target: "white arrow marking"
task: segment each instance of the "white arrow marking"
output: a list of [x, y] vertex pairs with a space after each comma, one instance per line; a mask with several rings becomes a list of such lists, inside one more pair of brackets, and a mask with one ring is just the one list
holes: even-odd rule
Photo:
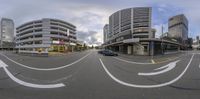
[[1, 59], [0, 62], [0, 69], [2, 67], [10, 78], [14, 81], [19, 84], [27, 87], [38, 88], [56, 88], [63, 87], [66, 86], [62, 83], [56, 84], [49, 84], [45, 85], [35, 84], [25, 82], [21, 80], [20, 80], [12, 75], [6, 67], [8, 67], [7, 63], [6, 65]]
[[15, 61], [11, 59], [5, 55], [1, 53], [0, 54], [9, 60], [18, 65], [29, 69], [41, 71], [49, 71], [62, 69], [68, 67], [69, 67], [79, 62], [91, 54], [93, 52], [91, 52], [81, 58], [69, 64], [62, 66], [54, 68], [36, 68], [24, 65]]
[[193, 59], [194, 55], [195, 54], [193, 54], [189, 62], [186, 67], [180, 75], [174, 79], [168, 82], [162, 83], [163, 84], [151, 85], [139, 85], [135, 84], [127, 83], [118, 79], [109, 72], [109, 71], [104, 64], [101, 59], [99, 59], [103, 68], [108, 75], [115, 81], [120, 84], [125, 86], [139, 88], [154, 88], [166, 86], [176, 82], [177, 81], [183, 76], [189, 67]]
[[[161, 71], [158, 71], [158, 72], [150, 72], [150, 73], [138, 73], [138, 75], [142, 75], [142, 76], [152, 76], [152, 75], [158, 75], [158, 74], [162, 74], [162, 73], [168, 72], [168, 71], [172, 70], [173, 68], [175, 68], [177, 62], [178, 63], [180, 60], [178, 60], [174, 62], [172, 62], [164, 66], [153, 70], [161, 70]], [[164, 70], [161, 70], [161, 69], [164, 69]], [[165, 68], [165, 69], [164, 68]]]

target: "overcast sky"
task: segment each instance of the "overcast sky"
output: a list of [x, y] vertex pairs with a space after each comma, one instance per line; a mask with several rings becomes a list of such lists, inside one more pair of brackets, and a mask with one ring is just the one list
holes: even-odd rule
[[77, 33], [78, 39], [83, 41], [89, 44], [100, 45], [103, 41], [103, 31], [102, 29], [104, 25], [108, 23], [108, 17], [113, 13], [121, 9], [133, 7], [153, 7], [152, 27], [157, 29], [156, 36], [159, 36], [161, 31], [161, 27], [163, 24], [167, 32], [167, 22], [169, 17], [179, 14], [185, 14], [189, 21], [189, 37], [195, 38], [195, 36], [200, 35], [200, 0], [0, 0], [0, 17], [5, 17], [13, 19], [16, 27], [25, 22], [37, 19], [46, 18], [55, 18], [64, 20], [73, 24], [77, 26]]

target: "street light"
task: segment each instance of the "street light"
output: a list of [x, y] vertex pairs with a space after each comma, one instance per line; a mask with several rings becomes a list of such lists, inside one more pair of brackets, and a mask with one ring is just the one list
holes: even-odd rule
[[164, 28], [162, 24], [161, 30], [162, 30], [161, 42], [161, 46], [162, 54], [164, 54], [163, 41], [163, 32]]

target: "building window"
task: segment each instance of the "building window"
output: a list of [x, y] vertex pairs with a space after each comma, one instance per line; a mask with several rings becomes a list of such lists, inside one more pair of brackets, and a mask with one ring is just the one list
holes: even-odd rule
[[35, 35], [35, 38], [41, 38], [43, 36], [41, 35]]
[[39, 29], [35, 30], [35, 32], [41, 32], [42, 30], [43, 29]]
[[38, 41], [35, 41], [35, 44], [42, 44], [42, 40]]

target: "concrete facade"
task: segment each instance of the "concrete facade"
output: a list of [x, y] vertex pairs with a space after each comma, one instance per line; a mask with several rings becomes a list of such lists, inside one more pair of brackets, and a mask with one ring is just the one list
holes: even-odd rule
[[177, 39], [178, 41], [179, 42], [185, 45], [187, 42], [186, 42], [188, 39], [188, 21], [186, 17], [184, 16], [186, 15], [181, 14], [179, 15], [177, 15], [170, 18], [168, 24], [169, 22], [168, 27], [169, 33], [169, 37]]
[[152, 55], [163, 54], [174, 51], [178, 51], [179, 50], [181, 45], [178, 43], [170, 41], [158, 39], [155, 38], [155, 34], [156, 30], [151, 28], [152, 7], [138, 7], [136, 8], [130, 8], [121, 10], [116, 12], [109, 17], [109, 34], [107, 42], [106, 42], [102, 45], [107, 49], [113, 50], [113, 51], [126, 54], [135, 55]]
[[22, 26], [17, 27], [16, 42], [16, 48], [19, 49], [20, 52], [27, 52], [25, 51], [32, 52], [60, 52], [73, 51], [73, 46], [77, 45], [76, 44], [76, 26], [72, 25], [72, 24], [61, 20], [55, 19], [43, 18], [45, 19], [31, 21], [21, 25]]
[[14, 23], [12, 19], [4, 18], [2, 18], [0, 22], [0, 32], [1, 30], [0, 35], [0, 47], [1, 49], [5, 49], [14, 48]]
[[[140, 42], [139, 39], [144, 38], [153, 38], [155, 34], [155, 33], [151, 28], [151, 16], [152, 8], [150, 7], [138, 7], [136, 8], [130, 8], [121, 10], [114, 13], [109, 17], [109, 34], [107, 42], [104, 43], [104, 44], [108, 50], [109, 49], [120, 52], [129, 54], [140, 55], [148, 55], [149, 47], [148, 48], [149, 44], [148, 42]], [[122, 41], [127, 41], [123, 44], [119, 45], [111, 45], [110, 44], [118, 43], [119, 42], [124, 42]], [[109, 47], [106, 45], [110, 45]]]

